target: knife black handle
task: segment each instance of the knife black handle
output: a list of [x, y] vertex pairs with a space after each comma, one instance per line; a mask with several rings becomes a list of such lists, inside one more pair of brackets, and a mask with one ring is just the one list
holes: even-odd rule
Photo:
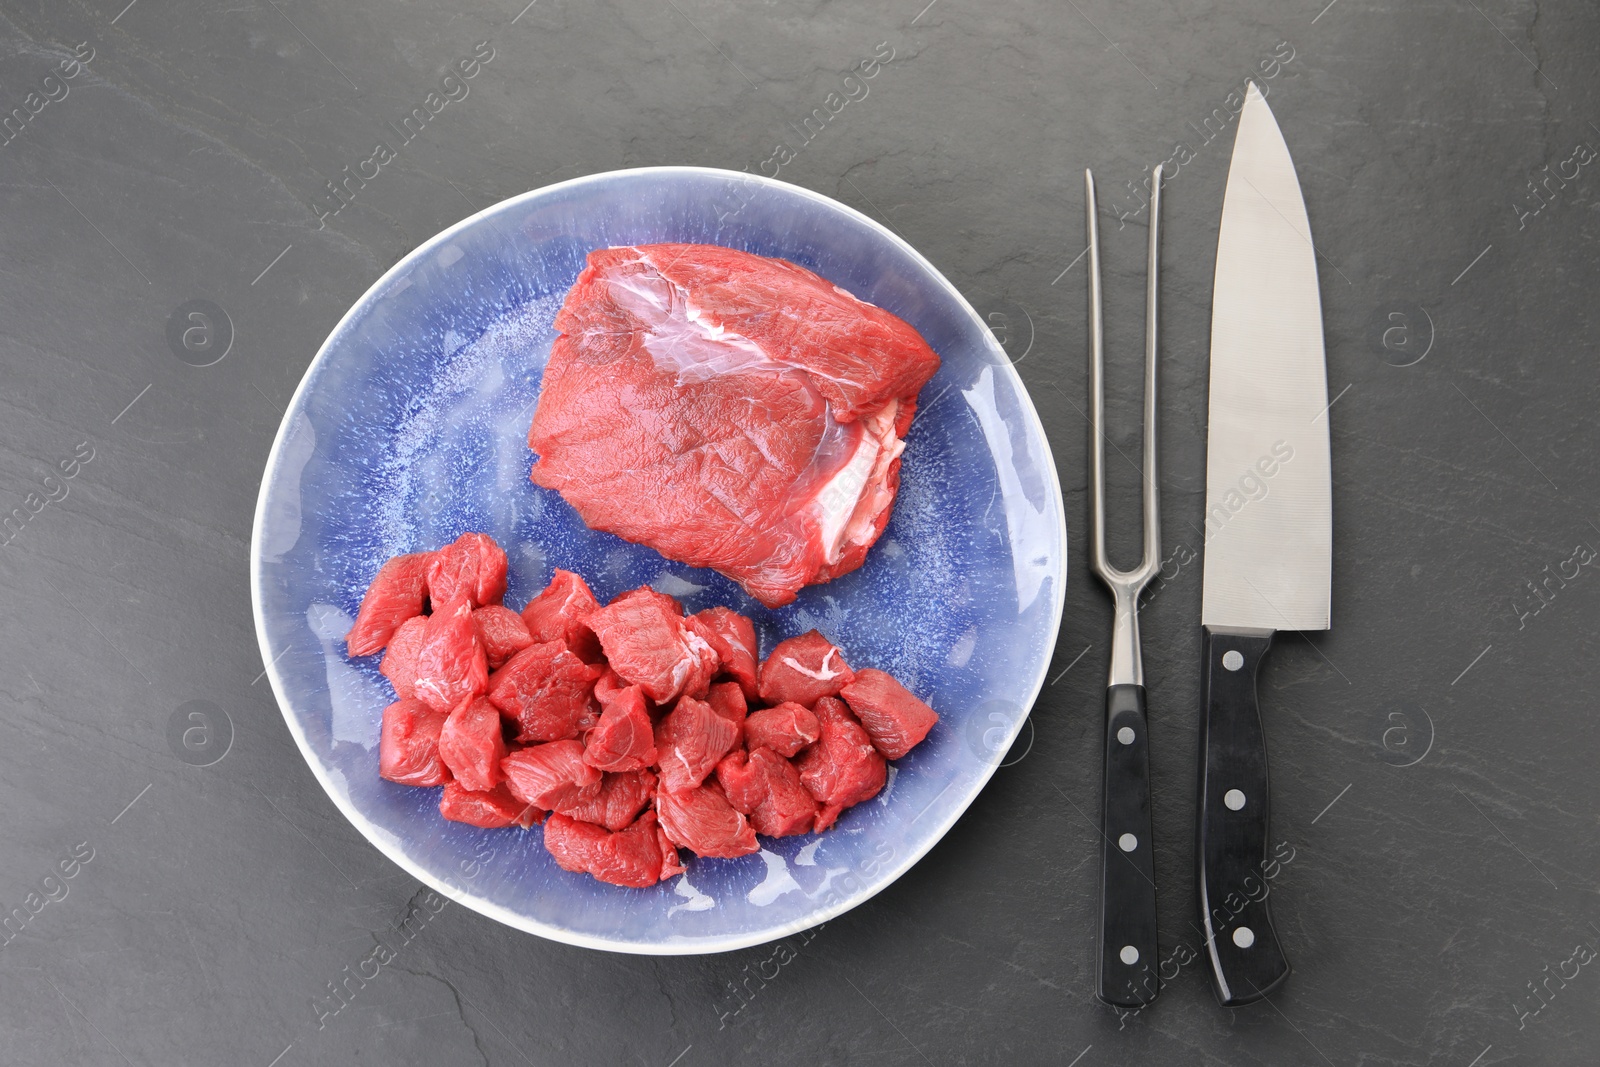
[[1266, 745], [1256, 692], [1257, 671], [1272, 642], [1272, 631], [1235, 631], [1208, 627], [1204, 629], [1203, 703], [1200, 738], [1197, 863], [1200, 912], [1216, 997], [1223, 1006], [1239, 1006], [1260, 999], [1285, 979], [1291, 970], [1272, 924], [1267, 899], [1267, 861], [1270, 805]]
[[1098, 998], [1117, 1007], [1137, 1008], [1150, 1004], [1158, 993], [1156, 888], [1154, 880], [1149, 761], [1145, 688], [1127, 683], [1107, 688], [1102, 821], [1102, 882]]

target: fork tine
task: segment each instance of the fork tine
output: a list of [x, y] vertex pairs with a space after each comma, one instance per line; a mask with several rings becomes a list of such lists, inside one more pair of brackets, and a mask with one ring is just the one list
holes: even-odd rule
[[1148, 253], [1147, 259], [1146, 348], [1144, 396], [1144, 483], [1143, 492], [1144, 554], [1140, 570], [1159, 569], [1161, 554], [1157, 452], [1157, 351], [1159, 271], [1159, 236], [1163, 163], [1154, 168], [1151, 194]]
[[1104, 365], [1101, 279], [1096, 190], [1092, 170], [1085, 169], [1085, 199], [1089, 262], [1089, 295], [1090, 371], [1089, 392], [1091, 445], [1090, 530], [1092, 568], [1105, 579], [1110, 569], [1105, 549], [1105, 514], [1103, 411], [1104, 390], [1103, 379]]

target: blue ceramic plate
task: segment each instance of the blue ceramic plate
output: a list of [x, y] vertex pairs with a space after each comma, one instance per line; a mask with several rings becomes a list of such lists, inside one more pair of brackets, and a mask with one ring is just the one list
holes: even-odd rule
[[[378, 849], [438, 892], [511, 926], [573, 945], [639, 953], [684, 954], [731, 950], [774, 940], [828, 920], [879, 892], [925, 854], [969, 805], [1010, 746], [1040, 688], [1055, 641], [1064, 595], [1066, 544], [1062, 496], [1045, 435], [1020, 380], [982, 320], [930, 263], [880, 224], [828, 198], [782, 182], [717, 170], [674, 166], [604, 173], [555, 185], [503, 202], [444, 231], [393, 266], [342, 319], [313, 361], [284, 417], [261, 485], [252, 546], [253, 607], [264, 660], [289, 729], [332, 800]], [[682, 599], [690, 611], [724, 603], [755, 618], [763, 648], [815, 626], [846, 651], [850, 664], [885, 668], [930, 702], [942, 718], [926, 741], [895, 766], [881, 795], [848, 811], [827, 834], [762, 841], [762, 852], [735, 860], [693, 859], [686, 874], [647, 890], [616, 888], [559, 869], [542, 845], [542, 829], [483, 831], [440, 818], [437, 789], [406, 788], [379, 779], [377, 746], [382, 709], [394, 698], [375, 657], [349, 661], [342, 640], [370, 578], [390, 555], [439, 547], [466, 530], [490, 533], [511, 558], [507, 604], [520, 609], [558, 566], [585, 575], [602, 601], [645, 582]], [[587, 528], [559, 495], [532, 485], [526, 435], [560, 304], [593, 248], [655, 242], [712, 243], [793, 261], [909, 321], [943, 358], [910, 430], [892, 522], [861, 568], [772, 612], [730, 581]]]

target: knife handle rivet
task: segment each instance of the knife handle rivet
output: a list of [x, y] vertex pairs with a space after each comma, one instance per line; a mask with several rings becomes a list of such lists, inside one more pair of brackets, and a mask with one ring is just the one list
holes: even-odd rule
[[1118, 845], [1121, 850], [1125, 852], [1132, 852], [1137, 848], [1138, 840], [1135, 835], [1128, 833], [1124, 833], [1118, 840]]
[[1236, 650], [1229, 650], [1222, 658], [1222, 665], [1229, 671], [1236, 671], [1243, 667], [1244, 659], [1241, 653]]
[[1130, 727], [1125, 726], [1119, 729], [1116, 736], [1119, 742], [1124, 745], [1131, 745], [1135, 739], [1135, 731]]
[[1255, 938], [1253, 931], [1248, 927], [1244, 926], [1240, 926], [1233, 931], [1232, 938], [1233, 942], [1240, 948], [1248, 948], [1253, 945]]
[[1125, 945], [1120, 950], [1119, 957], [1124, 964], [1131, 966], [1139, 962], [1140, 954], [1137, 948], [1131, 945]]
[[1237, 789], [1229, 789], [1224, 796], [1224, 804], [1230, 810], [1237, 811], [1243, 808], [1246, 803], [1246, 797], [1244, 793]]

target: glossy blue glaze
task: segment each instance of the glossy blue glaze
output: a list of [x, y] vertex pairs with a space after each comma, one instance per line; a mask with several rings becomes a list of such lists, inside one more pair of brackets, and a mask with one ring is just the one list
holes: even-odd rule
[[[766, 178], [701, 168], [655, 168], [594, 175], [510, 199], [451, 228], [410, 253], [365, 294], [330, 335], [293, 398], [266, 468], [252, 545], [253, 595], [263, 656], [290, 730], [331, 798], [374, 844], [410, 872], [458, 902], [521, 929], [573, 944], [644, 953], [718, 952], [773, 940], [829, 919], [879, 891], [929, 850], [973, 799], [1009, 746], [1043, 681], [1060, 617], [1067, 555], [1061, 494], [1045, 436], [1020, 381], [981, 319], [931, 265], [881, 225], [825, 197]], [[942, 715], [932, 735], [894, 768], [889, 787], [822, 835], [763, 841], [763, 852], [736, 860], [691, 860], [687, 874], [647, 890], [615, 888], [559, 869], [542, 846], [541, 829], [481, 831], [440, 818], [437, 789], [402, 788], [377, 777], [380, 712], [394, 697], [374, 658], [347, 660], [342, 639], [368, 581], [388, 556], [441, 546], [467, 530], [486, 531], [507, 547], [511, 566], [506, 604], [519, 609], [559, 566], [584, 574], [602, 600], [646, 582], [680, 597], [691, 611], [725, 603], [755, 618], [763, 647], [815, 626], [842, 647], [852, 665], [881, 667], [903, 680]], [[526, 437], [558, 306], [592, 248], [668, 241], [719, 244], [794, 261], [912, 323], [940, 355], [944, 366], [924, 391], [903, 460], [901, 491], [890, 526], [861, 569], [771, 612], [729, 580], [588, 529], [559, 495], [531, 485]]]

